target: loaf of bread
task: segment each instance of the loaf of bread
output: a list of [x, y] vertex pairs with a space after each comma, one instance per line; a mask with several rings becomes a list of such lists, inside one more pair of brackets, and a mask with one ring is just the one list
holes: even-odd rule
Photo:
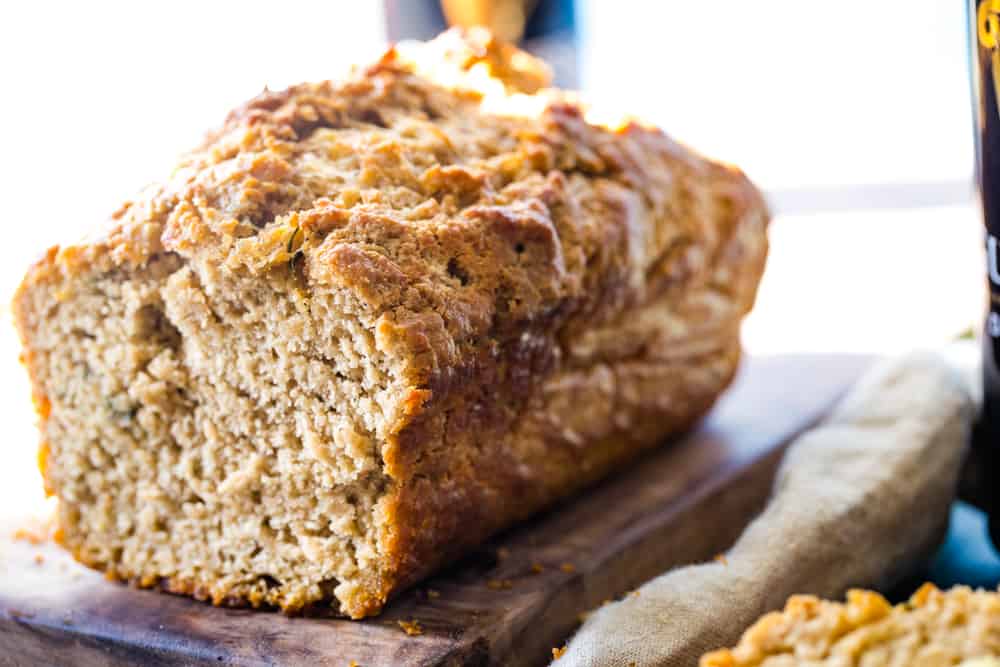
[[710, 653], [700, 660], [701, 667], [836, 667], [851, 665], [870, 667], [1000, 667], [1000, 594], [961, 587], [943, 592], [928, 583], [915, 593], [908, 602], [892, 607], [880, 594], [859, 590], [851, 591], [845, 604], [823, 601], [811, 596], [792, 596], [783, 611], [765, 615], [744, 634], [737, 648]]
[[105, 232], [83, 243], [53, 248], [27, 273], [14, 304], [42, 432], [40, 462], [49, 492], [58, 496], [59, 540], [77, 559], [118, 579], [226, 604], [274, 605], [291, 612], [321, 601], [353, 619], [377, 613], [390, 596], [499, 530], [581, 487], [700, 418], [731, 380], [740, 355], [739, 324], [753, 302], [766, 254], [767, 211], [760, 194], [738, 170], [707, 160], [638, 121], [599, 124], [573, 95], [548, 88], [546, 66], [480, 31], [447, 33], [429, 44], [390, 49], [378, 62], [335, 83], [306, 84], [261, 95], [235, 111], [160, 184], [119, 208]]

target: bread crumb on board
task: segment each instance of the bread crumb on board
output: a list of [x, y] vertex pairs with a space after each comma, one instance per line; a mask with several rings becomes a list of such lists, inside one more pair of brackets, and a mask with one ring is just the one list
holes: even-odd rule
[[49, 535], [47, 530], [43, 530], [33, 527], [19, 527], [12, 535], [12, 539], [16, 541], [25, 541], [33, 545], [40, 545], [48, 541]]
[[544, 570], [544, 566], [540, 563], [536, 562], [531, 564], [531, 572], [535, 574], [541, 574]]
[[577, 570], [574, 564], [569, 562], [565, 562], [560, 565], [561, 570], [566, 573], [573, 573]]
[[553, 660], [557, 660], [561, 658], [565, 654], [567, 650], [567, 646], [564, 646], [556, 648], [552, 648], [552, 652]]
[[487, 581], [487, 587], [492, 590], [509, 590], [513, 585], [512, 581], [508, 579], [491, 579]]
[[426, 594], [429, 599], [437, 599], [441, 596], [440, 592], [434, 589], [427, 589]]
[[400, 620], [396, 622], [408, 636], [418, 636], [422, 635], [424, 631], [418, 620], [415, 619], [411, 621]]

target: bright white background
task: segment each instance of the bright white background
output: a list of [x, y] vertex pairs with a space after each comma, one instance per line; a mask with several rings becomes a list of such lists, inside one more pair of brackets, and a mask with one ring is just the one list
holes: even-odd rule
[[[799, 0], [586, 0], [580, 3], [581, 79], [587, 96], [599, 105], [642, 115], [703, 152], [740, 164], [771, 193], [779, 214], [772, 228], [773, 252], [757, 309], [747, 326], [745, 340], [752, 352], [835, 351], [889, 352], [942, 342], [978, 319], [982, 299], [979, 225], [970, 199], [972, 158], [963, 2], [942, 0], [806, 2]], [[28, 262], [49, 244], [80, 236], [146, 183], [168, 172], [177, 154], [191, 146], [232, 107], [263, 89], [305, 80], [336, 77], [352, 62], [370, 60], [385, 45], [381, 1], [286, 1], [56, 2], [44, 0], [0, 5], [0, 178], [6, 239], [0, 249], [0, 390], [10, 463], [0, 471], [0, 486], [30, 494], [37, 488], [31, 415], [6, 302]]]
[[813, 2], [798, 0], [669, 0], [660, 3], [643, 0], [593, 1], [583, 3], [583, 83], [604, 101], [655, 119], [671, 132], [709, 154], [724, 156], [745, 167], [770, 189], [815, 185], [963, 180], [970, 174], [971, 145], [964, 0], [938, 0]]

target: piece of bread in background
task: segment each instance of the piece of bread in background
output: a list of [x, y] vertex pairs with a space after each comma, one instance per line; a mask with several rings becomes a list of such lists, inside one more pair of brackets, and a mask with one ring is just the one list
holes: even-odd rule
[[745, 633], [735, 648], [716, 651], [702, 657], [700, 667], [812, 667], [854, 665], [869, 667], [935, 667], [945, 665], [959, 665], [963, 667], [997, 667], [1000, 663], [1000, 594], [960, 586], [944, 592], [927, 583], [905, 603], [892, 606], [878, 593], [860, 590], [849, 591], [846, 603], [824, 601], [812, 596], [797, 596], [790, 598], [783, 611], [766, 614]]

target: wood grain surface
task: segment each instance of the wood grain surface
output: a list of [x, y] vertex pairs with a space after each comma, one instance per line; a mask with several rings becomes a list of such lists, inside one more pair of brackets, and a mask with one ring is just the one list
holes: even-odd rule
[[[670, 567], [708, 559], [728, 547], [765, 502], [780, 455], [793, 437], [820, 419], [869, 362], [860, 357], [800, 356], [755, 359], [745, 363], [736, 383], [697, 430], [637, 460], [632, 466], [571, 500], [497, 537], [488, 545], [395, 600], [380, 617], [361, 622], [315, 616], [289, 618], [278, 613], [215, 608], [189, 599], [117, 585], [78, 565], [53, 545], [6, 540], [0, 551], [0, 665], [328, 665], [369, 667], [411, 665], [543, 665], [578, 625], [580, 614], [628, 591]], [[418, 622], [423, 634], [408, 636], [398, 622]]]

